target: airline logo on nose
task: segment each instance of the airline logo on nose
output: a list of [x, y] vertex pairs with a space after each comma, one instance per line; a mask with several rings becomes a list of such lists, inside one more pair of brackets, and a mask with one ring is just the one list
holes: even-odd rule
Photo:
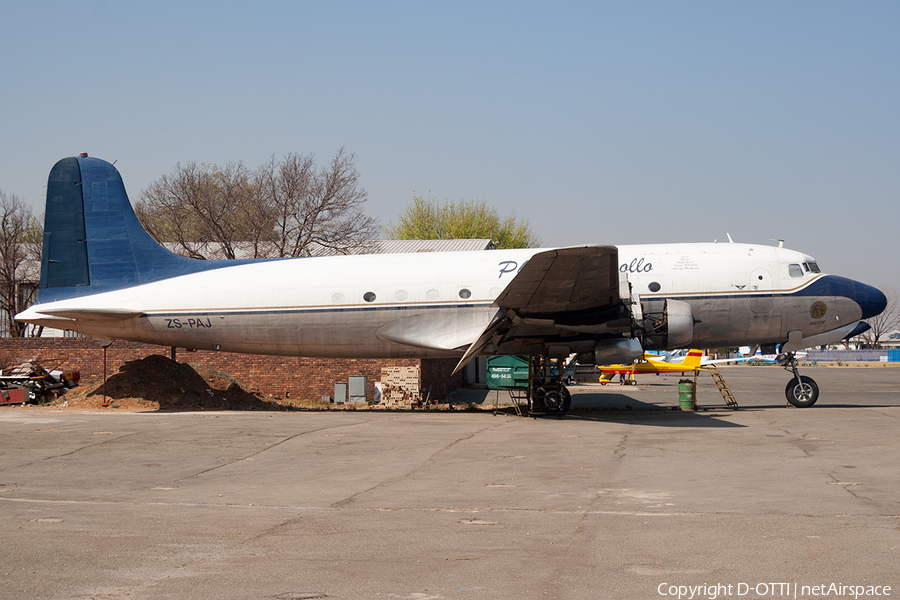
[[825, 303], [821, 301], [817, 301], [812, 304], [810, 311], [810, 316], [814, 319], [820, 319], [824, 317], [827, 311], [827, 307]]

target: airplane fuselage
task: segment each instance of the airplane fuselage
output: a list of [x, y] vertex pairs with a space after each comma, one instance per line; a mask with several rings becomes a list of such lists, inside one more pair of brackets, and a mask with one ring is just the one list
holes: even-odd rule
[[[110, 163], [84, 154], [57, 161], [48, 178], [38, 303], [17, 315], [15, 319], [36, 325], [76, 331], [102, 341], [129, 340], [169, 346], [261, 354], [338, 358], [457, 357], [456, 372], [478, 355], [577, 356], [598, 365], [632, 362], [647, 350], [780, 344], [795, 373], [784, 394], [794, 406], [811, 406], [819, 396], [815, 383], [798, 373], [792, 351], [836, 341], [869, 328], [862, 320], [882, 313], [888, 301], [881, 291], [853, 280], [822, 274], [812, 257], [780, 247], [728, 243], [619, 246], [596, 244], [544, 249], [366, 255], [239, 261], [197, 261], [170, 253], [148, 234], [134, 213], [118, 170]], [[572, 397], [562, 390], [546, 388], [539, 403], [553, 414], [564, 414]]]
[[[135, 340], [163, 345], [238, 352], [329, 357], [458, 357], [486, 326], [497, 310], [491, 304], [538, 249], [470, 252], [365, 255], [287, 259], [235, 266], [185, 275], [110, 292], [37, 305], [19, 317], [23, 320], [59, 329], [71, 329], [96, 338]], [[618, 246], [619, 271], [631, 286], [633, 299], [674, 299], [690, 304], [694, 321], [692, 347], [722, 347], [803, 339], [852, 326], [863, 317], [863, 310], [854, 298], [840, 294], [844, 280], [808, 269], [815, 261], [805, 254], [782, 248], [741, 244], [686, 244]]]

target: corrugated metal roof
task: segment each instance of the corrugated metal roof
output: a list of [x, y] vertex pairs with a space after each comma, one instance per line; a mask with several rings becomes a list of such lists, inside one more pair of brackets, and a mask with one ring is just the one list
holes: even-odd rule
[[402, 253], [435, 252], [466, 251], [477, 251], [491, 249], [491, 239], [463, 239], [459, 240], [374, 240], [355, 254], [379, 254]]

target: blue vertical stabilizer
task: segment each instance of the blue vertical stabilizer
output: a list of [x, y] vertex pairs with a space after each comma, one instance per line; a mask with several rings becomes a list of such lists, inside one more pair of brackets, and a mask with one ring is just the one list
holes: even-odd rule
[[156, 242], [141, 225], [128, 199], [121, 176], [115, 167], [106, 161], [83, 155], [60, 160], [51, 171], [48, 183], [38, 304], [114, 290], [186, 274], [253, 261], [195, 260], [172, 253]]

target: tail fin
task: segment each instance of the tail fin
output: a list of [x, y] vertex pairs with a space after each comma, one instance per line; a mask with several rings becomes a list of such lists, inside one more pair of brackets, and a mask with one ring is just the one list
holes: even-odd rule
[[170, 252], [155, 241], [140, 224], [129, 201], [119, 171], [109, 162], [83, 155], [60, 160], [51, 171], [48, 182], [38, 303], [42, 303], [114, 290], [199, 271], [235, 265], [237, 261], [208, 261], [191, 259]]
[[682, 366], [694, 369], [701, 367], [702, 356], [703, 354], [702, 350], [694, 349], [690, 349], [682, 362]]

